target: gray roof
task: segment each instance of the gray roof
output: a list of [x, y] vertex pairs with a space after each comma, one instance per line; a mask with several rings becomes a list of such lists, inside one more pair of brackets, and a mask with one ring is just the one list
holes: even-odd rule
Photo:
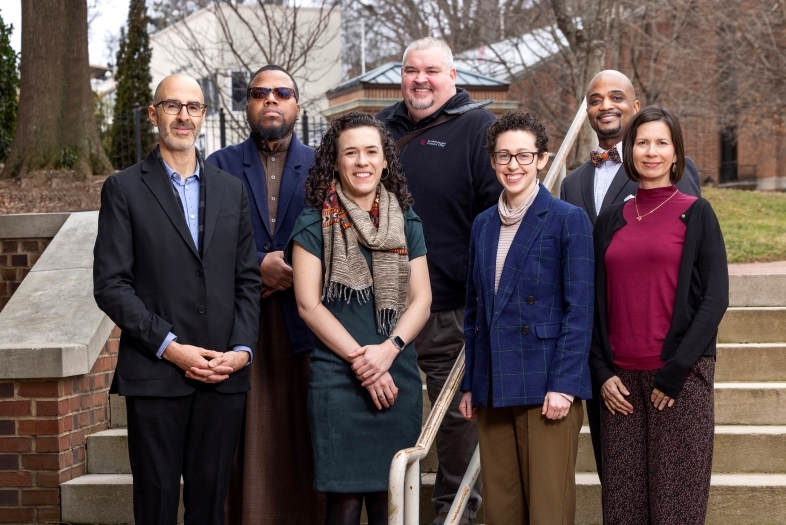
[[[389, 62], [366, 73], [343, 82], [327, 92], [328, 95], [345, 90], [358, 84], [401, 85], [401, 62]], [[509, 82], [486, 76], [466, 68], [457, 68], [457, 74], [456, 85], [462, 87], [494, 87], [498, 88], [508, 85]]]

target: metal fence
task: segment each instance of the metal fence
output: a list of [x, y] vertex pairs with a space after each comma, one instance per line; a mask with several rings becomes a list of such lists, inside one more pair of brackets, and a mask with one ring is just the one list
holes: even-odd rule
[[[155, 136], [147, 118], [146, 108], [137, 107], [128, 115], [115, 116], [112, 122], [104, 121], [99, 123], [103, 146], [115, 169], [122, 170], [142, 160], [153, 147]], [[250, 136], [244, 113], [233, 112], [230, 116], [221, 107], [218, 112], [207, 114], [204, 119], [196, 145], [205, 157], [217, 150], [243, 141]], [[329, 125], [329, 121], [320, 115], [311, 115], [307, 110], [303, 110], [295, 126], [295, 130], [302, 143], [317, 148]]]
[[755, 186], [757, 177], [757, 165], [750, 165], [738, 164], [737, 161], [728, 161], [721, 163], [719, 170], [719, 185], [732, 187], [735, 186], [744, 186], [751, 185]]

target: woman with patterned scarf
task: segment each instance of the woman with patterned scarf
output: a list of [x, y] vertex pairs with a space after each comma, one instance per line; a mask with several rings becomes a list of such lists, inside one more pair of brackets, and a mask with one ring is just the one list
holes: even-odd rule
[[288, 249], [293, 268], [295, 293], [300, 315], [318, 337], [311, 358], [308, 407], [315, 463], [315, 490], [327, 492], [327, 525], [358, 524], [364, 499], [370, 524], [387, 524], [388, 469], [395, 452], [414, 445], [421, 431], [422, 405], [422, 385], [413, 341], [429, 316], [431, 295], [421, 222], [412, 209], [412, 199], [396, 155], [394, 142], [381, 123], [367, 114], [351, 113], [333, 121], [316, 153], [306, 184], [306, 207], [295, 225]]

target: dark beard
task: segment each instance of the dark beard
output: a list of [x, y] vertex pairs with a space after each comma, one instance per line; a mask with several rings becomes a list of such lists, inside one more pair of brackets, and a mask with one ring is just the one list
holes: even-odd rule
[[285, 119], [280, 126], [267, 127], [260, 125], [258, 125], [250, 121], [248, 123], [252, 134], [255, 138], [266, 141], [275, 141], [283, 139], [293, 132], [295, 126], [296, 120], [294, 117], [291, 122], [287, 122]]
[[596, 131], [597, 135], [602, 136], [615, 136], [619, 134], [621, 130], [621, 126], [616, 128], [608, 130], [603, 130], [599, 129]]

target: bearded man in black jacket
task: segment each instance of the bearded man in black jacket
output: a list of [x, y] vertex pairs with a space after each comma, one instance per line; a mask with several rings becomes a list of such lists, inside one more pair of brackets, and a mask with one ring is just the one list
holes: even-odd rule
[[[383, 122], [399, 146], [399, 155], [418, 214], [421, 218], [428, 252], [428, 264], [433, 297], [430, 318], [415, 341], [420, 367], [426, 375], [429, 398], [433, 405], [463, 347], [464, 337], [463, 328], [467, 259], [472, 224], [477, 214], [497, 203], [501, 189], [485, 149], [487, 129], [497, 118], [483, 107], [489, 103], [476, 103], [471, 100], [467, 91], [456, 87], [456, 71], [451, 50], [445, 42], [434, 38], [425, 38], [414, 42], [404, 51], [401, 84], [403, 100], [379, 112], [376, 117]], [[458, 410], [460, 393], [453, 398], [436, 438], [439, 463], [432, 500], [438, 516], [431, 525], [442, 525], [477, 444], [477, 428], [475, 422], [465, 420]], [[472, 491], [461, 525], [471, 524], [480, 505], [480, 480]]]

